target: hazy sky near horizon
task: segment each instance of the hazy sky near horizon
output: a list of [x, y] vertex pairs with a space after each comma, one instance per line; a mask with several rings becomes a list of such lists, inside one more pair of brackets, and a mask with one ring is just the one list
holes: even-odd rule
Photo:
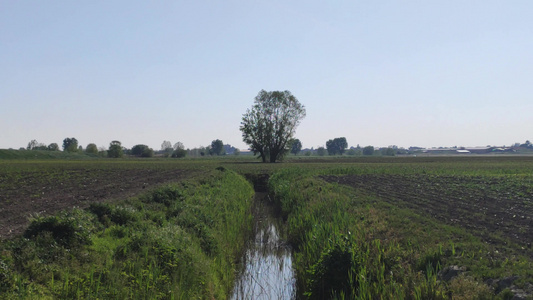
[[0, 148], [24, 148], [33, 139], [45, 144], [60, 143], [67, 137], [75, 137], [84, 148], [90, 142], [107, 148], [111, 140], [120, 140], [127, 148], [144, 143], [157, 150], [163, 141], [182, 142], [188, 148], [209, 145], [214, 138], [246, 150], [239, 128], [241, 119], [260, 90], [290, 90], [308, 110], [296, 133], [305, 148], [323, 146], [328, 139], [345, 136], [350, 146], [468, 146], [507, 145], [533, 138], [533, 1], [135, 1], [0, 1]]

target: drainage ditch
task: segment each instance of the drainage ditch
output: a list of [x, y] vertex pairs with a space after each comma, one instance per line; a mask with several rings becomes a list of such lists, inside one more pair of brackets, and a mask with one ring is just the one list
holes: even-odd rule
[[294, 299], [296, 295], [296, 280], [292, 266], [292, 252], [290, 246], [282, 239], [284, 227], [283, 222], [276, 212], [274, 204], [270, 199], [266, 188], [267, 176], [260, 176], [252, 179], [256, 193], [252, 210], [254, 220], [252, 232], [240, 262], [239, 274], [230, 299]]

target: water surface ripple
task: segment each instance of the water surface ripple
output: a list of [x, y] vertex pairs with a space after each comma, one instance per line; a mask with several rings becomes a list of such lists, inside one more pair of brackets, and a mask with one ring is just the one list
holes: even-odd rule
[[254, 236], [250, 240], [241, 262], [241, 270], [232, 294], [231, 299], [295, 299], [295, 279], [292, 264], [291, 249], [283, 240], [280, 236], [282, 228], [280, 218], [275, 218], [272, 206], [268, 202], [268, 195], [265, 193], [256, 193], [254, 207]]

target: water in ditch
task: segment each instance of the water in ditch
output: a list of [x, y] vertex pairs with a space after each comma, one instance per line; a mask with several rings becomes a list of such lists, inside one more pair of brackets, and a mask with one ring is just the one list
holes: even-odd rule
[[280, 218], [275, 217], [274, 209], [268, 198], [268, 194], [259, 192], [255, 195], [253, 211], [254, 217], [254, 222], [253, 235], [250, 240], [241, 262], [241, 268], [232, 294], [230, 299], [294, 299], [296, 296], [296, 281], [292, 265], [292, 261], [291, 250], [288, 244], [284, 242], [280, 235], [282, 228], [282, 222]]

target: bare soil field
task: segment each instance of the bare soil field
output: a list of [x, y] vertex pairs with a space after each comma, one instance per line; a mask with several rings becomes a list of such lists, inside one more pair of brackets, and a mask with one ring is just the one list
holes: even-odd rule
[[371, 193], [396, 206], [406, 208], [429, 215], [442, 222], [467, 229], [487, 242], [493, 244], [505, 243], [512, 241], [523, 247], [526, 252], [530, 252], [533, 239], [533, 190], [528, 179], [509, 176], [464, 176], [366, 174], [362, 175], [330, 176], [320, 176], [324, 180], [350, 186], [356, 189]]
[[189, 170], [170, 168], [150, 168], [142, 167], [120, 168], [98, 167], [81, 165], [73, 167], [56, 169], [44, 167], [39, 169], [32, 169], [13, 172], [0, 172], [0, 238], [7, 238], [22, 233], [29, 223], [28, 218], [33, 214], [52, 215], [59, 211], [76, 207], [84, 208], [93, 202], [112, 201], [118, 199], [122, 199], [136, 195], [147, 189], [170, 182], [174, 182], [190, 176], [193, 172]]

